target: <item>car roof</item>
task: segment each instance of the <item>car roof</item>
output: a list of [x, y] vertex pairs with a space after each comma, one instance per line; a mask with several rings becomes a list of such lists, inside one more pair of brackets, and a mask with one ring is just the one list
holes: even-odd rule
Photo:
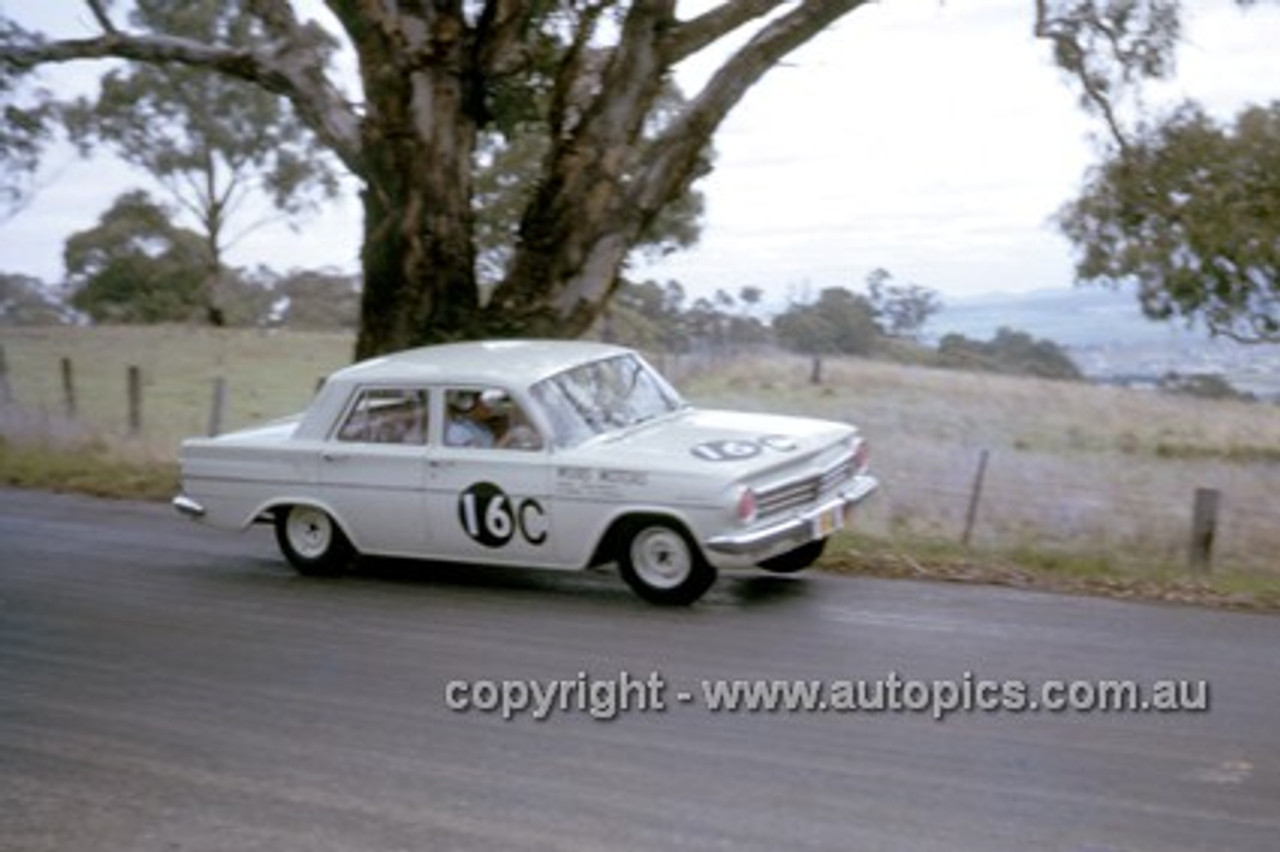
[[492, 340], [434, 345], [407, 350], [361, 362], [335, 372], [330, 379], [357, 383], [382, 382], [457, 383], [514, 387], [527, 386], [576, 365], [606, 357], [630, 353], [627, 348], [597, 342], [558, 340]]

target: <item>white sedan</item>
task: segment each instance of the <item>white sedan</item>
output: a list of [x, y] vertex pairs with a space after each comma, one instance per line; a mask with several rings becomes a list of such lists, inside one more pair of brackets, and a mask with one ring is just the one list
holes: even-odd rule
[[819, 558], [829, 535], [849, 523], [853, 509], [878, 486], [867, 470], [867, 445], [853, 426], [826, 420], [694, 409], [635, 351], [605, 344], [561, 341], [494, 341], [425, 347], [356, 364], [330, 375], [304, 414], [213, 438], [188, 438], [181, 448], [182, 493], [173, 501], [180, 513], [218, 527], [242, 529], [255, 522], [272, 523], [285, 558], [304, 575], [338, 573], [358, 554], [571, 570], [615, 561], [625, 582], [643, 599], [664, 605], [695, 602], [716, 580], [717, 570], [750, 567], [784, 573], [802, 570]]

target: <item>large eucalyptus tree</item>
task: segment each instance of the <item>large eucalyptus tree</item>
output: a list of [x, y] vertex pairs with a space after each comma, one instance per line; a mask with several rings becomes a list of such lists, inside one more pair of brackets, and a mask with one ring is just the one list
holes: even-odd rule
[[[325, 6], [358, 61], [358, 92], [346, 93], [329, 62], [328, 35], [288, 0], [240, 0], [244, 26], [234, 40], [201, 41], [123, 21], [106, 0], [84, 0], [100, 32], [87, 38], [58, 38], [0, 19], [0, 95], [8, 104], [1, 140], [17, 164], [32, 163], [30, 142], [45, 126], [39, 104], [20, 100], [19, 77], [43, 64], [107, 58], [204, 70], [242, 80], [281, 97], [362, 186], [364, 291], [357, 355], [366, 356], [427, 341], [506, 334], [573, 336], [585, 330], [608, 302], [630, 250], [666, 208], [707, 166], [703, 153], [716, 130], [754, 84], [788, 55], [870, 0], [727, 0], [677, 7], [675, 0], [326, 0]], [[1079, 82], [1086, 102], [1114, 123], [1113, 99], [1138, 78], [1164, 73], [1177, 31], [1177, 0], [1030, 0], [1036, 34], [1051, 41], [1057, 62]], [[506, 140], [533, 126], [547, 141], [508, 256], [487, 299], [479, 286], [476, 232], [477, 170], [486, 133]], [[724, 59], [675, 114], [658, 121], [664, 92], [677, 65], [710, 49]]]

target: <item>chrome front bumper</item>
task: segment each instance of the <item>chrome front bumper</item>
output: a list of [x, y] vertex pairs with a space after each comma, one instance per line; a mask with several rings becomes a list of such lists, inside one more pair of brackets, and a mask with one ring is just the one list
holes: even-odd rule
[[184, 495], [179, 495], [172, 500], [172, 506], [181, 514], [189, 518], [196, 519], [202, 518], [206, 512], [205, 508], [199, 503]]
[[833, 498], [803, 513], [786, 518], [770, 525], [733, 534], [716, 536], [706, 541], [704, 546], [710, 551], [731, 555], [739, 555], [767, 551], [780, 544], [792, 542], [797, 546], [829, 534], [818, 531], [820, 519], [831, 517], [832, 513], [842, 515], [867, 498], [878, 486], [878, 481], [870, 475], [862, 475], [857, 477]]

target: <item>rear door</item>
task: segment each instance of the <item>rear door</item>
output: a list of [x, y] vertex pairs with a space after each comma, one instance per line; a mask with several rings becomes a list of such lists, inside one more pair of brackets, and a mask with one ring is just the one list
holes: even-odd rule
[[429, 428], [430, 394], [426, 388], [401, 386], [359, 387], [321, 449], [318, 465], [320, 486], [326, 500], [360, 552], [389, 555], [418, 556], [428, 549], [430, 531], [426, 503], [426, 445]]

